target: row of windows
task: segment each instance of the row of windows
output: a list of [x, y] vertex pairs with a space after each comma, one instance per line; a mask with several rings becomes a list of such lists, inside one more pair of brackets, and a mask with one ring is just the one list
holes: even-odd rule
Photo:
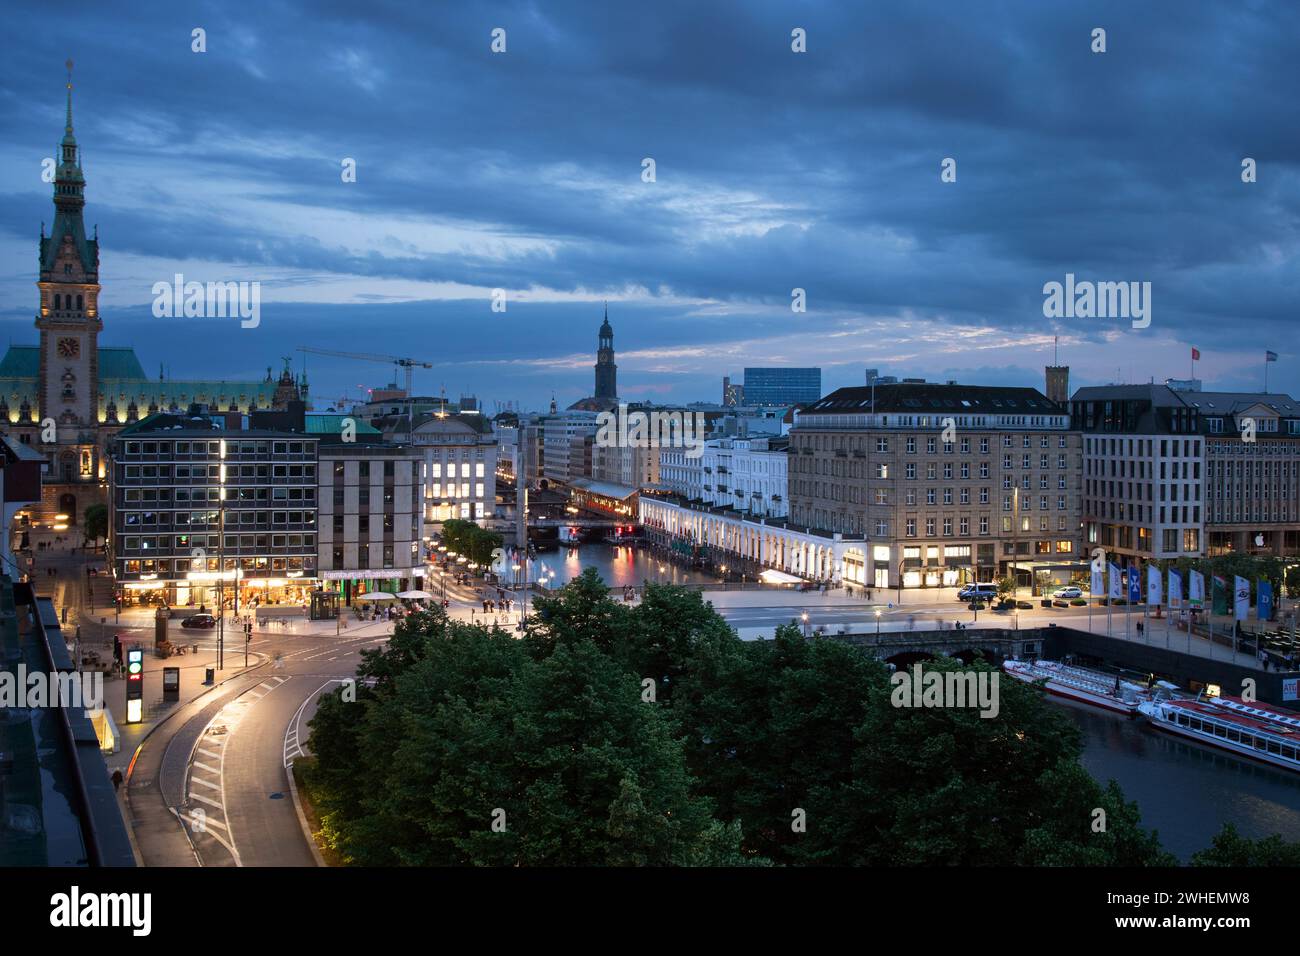
[[[451, 478], [457, 478], [457, 466], [455, 462], [446, 463], [445, 470], [442, 462], [432, 462], [428, 467], [427, 477], [433, 479], [440, 479], [444, 477]], [[479, 461], [474, 464], [473, 477], [481, 479], [485, 476], [485, 467], [483, 461]], [[471, 465], [468, 461], [460, 464], [459, 477], [466, 478], [471, 477]]]
[[[369, 569], [371, 565], [371, 546], [360, 543], [357, 547], [357, 558], [354, 567], [360, 570]], [[345, 563], [345, 550], [343, 546], [334, 546], [331, 553], [331, 569], [340, 571], [352, 569]], [[383, 545], [380, 554], [383, 568], [394, 568], [395, 552], [395, 545]], [[409, 565], [418, 564], [418, 545], [411, 545]]]
[[[792, 519], [795, 523], [850, 534], [865, 533], [869, 527], [873, 527], [876, 538], [888, 538], [890, 534], [890, 520], [877, 518], [871, 525], [856, 513], [837, 512], [811, 508], [794, 508]], [[951, 537], [955, 526], [959, 536], [969, 536], [972, 519], [979, 535], [990, 535], [991, 518], [988, 514], [974, 517], [964, 516], [925, 519], [926, 537], [937, 537], [936, 528], [943, 527], [943, 537]], [[916, 537], [918, 518], [912, 517], [904, 519], [904, 533], [906, 537]], [[1055, 531], [1068, 532], [1073, 524], [1066, 515], [1057, 515]], [[1012, 517], [1006, 516], [1001, 519], [1000, 527], [1003, 534], [1012, 534], [1014, 525]], [[1039, 533], [1052, 531], [1050, 519], [1044, 514], [1037, 523]], [[1032, 518], [1022, 517], [1019, 530], [1030, 533], [1033, 529]], [[943, 521], [941, 525], [935, 523], [939, 520]]]
[[[219, 511], [187, 512], [130, 511], [121, 513], [121, 526], [126, 528], [157, 525], [196, 526], [220, 526], [222, 518]], [[224, 521], [227, 526], [238, 525], [298, 524], [314, 525], [316, 521], [316, 511], [279, 511], [273, 512], [245, 510], [226, 511]]]
[[[1087, 454], [1132, 456], [1137, 455], [1152, 456], [1157, 440], [1152, 438], [1103, 438], [1085, 437], [1085, 450]], [[1201, 451], [1201, 443], [1199, 439], [1171, 439], [1163, 438], [1158, 440], [1159, 455], [1163, 458], [1170, 457], [1199, 458]]]
[[1224, 740], [1249, 746], [1258, 751], [1265, 752], [1293, 760], [1300, 759], [1297, 754], [1297, 746], [1292, 743], [1284, 743], [1273, 737], [1253, 733], [1247, 728], [1242, 728], [1217, 720], [1205, 719], [1180, 711], [1175, 714], [1176, 723], [1191, 730], [1213, 735]]
[[1256, 475], [1293, 477], [1300, 473], [1300, 463], [1295, 461], [1271, 462], [1273, 461], [1258, 462], [1234, 459], [1235, 460], [1211, 460], [1207, 466], [1207, 476], [1212, 478], [1233, 475], [1240, 477], [1251, 477]]
[[[382, 469], [376, 469], [376, 477], [380, 474], [385, 478], [394, 478], [396, 473], [396, 461], [386, 460], [382, 463]], [[372, 477], [371, 461], [363, 460], [356, 462], [358, 477], [364, 479]], [[333, 477], [337, 480], [345, 479], [346, 462], [341, 460], [333, 462], [331, 470]], [[411, 471], [403, 469], [403, 477], [409, 477]]]
[[[942, 527], [941, 537], [950, 537], [953, 533], [953, 518], [944, 517], [940, 526], [934, 517], [923, 518], [925, 536], [929, 538], [936, 537], [936, 529]], [[1002, 534], [1011, 534], [1017, 531], [1029, 533], [1034, 530], [1032, 519], [1024, 516], [1016, 529], [1012, 517], [1002, 517], [1000, 526]], [[917, 537], [918, 519], [913, 516], [904, 519], [904, 536], [911, 538]], [[990, 533], [990, 517], [983, 515], [978, 517], [978, 534], [985, 535]], [[1037, 531], [1044, 532], [1051, 530], [1051, 521], [1045, 516], [1039, 519]], [[959, 535], [968, 535], [968, 519], [959, 517], [957, 526]], [[1062, 516], [1058, 518], [1056, 531], [1068, 531], [1068, 520]], [[1072, 543], [1067, 542], [1072, 550]]]
[[[220, 489], [180, 489], [156, 488], [152, 489], [121, 489], [122, 501], [129, 503], [144, 501], [169, 502], [173, 500], [179, 505], [202, 502], [217, 503], [221, 500]], [[316, 501], [315, 486], [303, 488], [276, 487], [272, 488], [248, 488], [228, 489], [227, 507], [235, 507], [242, 502], [277, 501], [294, 501], [309, 505]]]
[[[226, 465], [226, 483], [237, 483], [241, 481], [266, 481], [272, 479], [295, 479], [315, 483], [316, 465]], [[179, 464], [174, 466], [174, 479], [179, 480], [196, 480], [221, 482], [220, 465], [185, 465]], [[126, 465], [121, 466], [124, 470], [124, 479], [152, 479], [171, 480], [173, 476], [173, 465]]]
[[[1153, 510], [1151, 506], [1129, 505], [1124, 502], [1100, 502], [1087, 498], [1084, 505], [1086, 514], [1093, 517], [1119, 521], [1148, 521], [1152, 519]], [[1199, 505], [1183, 505], [1167, 509], [1163, 505], [1158, 510], [1160, 524], [1165, 524], [1168, 515], [1168, 523], [1189, 522], [1200, 523], [1201, 510]]]
[[1300, 446], [1293, 442], [1283, 442], [1261, 441], [1253, 442], [1242, 441], [1228, 442], [1209, 442], [1209, 450], [1211, 454], [1228, 454], [1237, 456], [1264, 455], [1293, 455], [1300, 452]]
[[[118, 539], [119, 547], [125, 551], [188, 551], [192, 553], [194, 549], [217, 551], [221, 546], [221, 535], [199, 535], [123, 536]], [[257, 549], [265, 551], [268, 547], [279, 550], [290, 549], [300, 551], [305, 550], [314, 551], [316, 544], [316, 534], [225, 534], [223, 547], [228, 551]]]
[[[385, 514], [374, 516], [379, 519], [376, 523], [376, 527], [380, 527], [385, 534], [397, 534], [401, 537], [410, 537], [411, 515], [401, 515]], [[365, 514], [356, 515], [356, 533], [360, 535], [370, 534], [371, 526], [370, 516]], [[334, 535], [341, 535], [345, 533], [345, 525], [346, 515], [333, 515], [331, 524]]]
[[[129, 441], [125, 443], [125, 453], [129, 455], [203, 455], [219, 457], [221, 453], [221, 440], [197, 441], [179, 441]], [[226, 456], [241, 454], [260, 455], [308, 454], [315, 455], [317, 442], [289, 441], [254, 441], [226, 440]]]
[[[234, 558], [226, 558], [226, 572], [240, 571], [249, 574], [272, 572], [287, 572], [291, 573], [314, 572], [316, 565], [315, 556], [301, 556]], [[123, 572], [127, 575], [140, 574], [166, 576], [174, 574], [178, 577], [194, 572], [203, 573], [203, 562], [192, 559], [154, 559], [135, 558], [122, 561]], [[218, 559], [207, 559], [207, 572], [216, 573], [218, 569]]]

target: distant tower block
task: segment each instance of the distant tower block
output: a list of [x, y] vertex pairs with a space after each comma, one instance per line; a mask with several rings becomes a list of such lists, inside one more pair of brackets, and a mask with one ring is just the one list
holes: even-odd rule
[[1064, 405], [1068, 403], [1069, 395], [1069, 366], [1047, 366], [1046, 371], [1046, 396], [1055, 403]]

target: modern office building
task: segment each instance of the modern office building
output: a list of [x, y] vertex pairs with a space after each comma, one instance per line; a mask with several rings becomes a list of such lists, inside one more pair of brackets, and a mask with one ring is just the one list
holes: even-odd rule
[[758, 368], [746, 367], [744, 371], [744, 402], [753, 406], [792, 405], [816, 402], [821, 396], [821, 368], [796, 368], [792, 367]]
[[422, 546], [425, 510], [422, 477], [427, 465], [422, 447], [383, 442], [377, 434], [344, 441], [340, 430], [332, 429], [327, 433], [318, 426], [319, 498], [318, 575], [327, 590], [340, 591], [346, 603], [357, 590], [373, 589], [376, 585], [398, 592], [419, 587], [425, 568]]
[[1213, 392], [1200, 391], [1196, 382], [1079, 388], [1071, 400], [1073, 427], [1083, 433], [1084, 475], [1083, 519], [1085, 544], [1124, 556], [1144, 558], [1192, 557], [1237, 552], [1286, 556], [1300, 554], [1300, 404], [1286, 394]]
[[570, 410], [546, 416], [541, 420], [542, 444], [542, 469], [544, 481], [567, 484], [576, 478], [591, 478], [595, 437], [598, 430], [598, 412], [585, 410]]
[[122, 430], [110, 444], [111, 471], [108, 558], [122, 602], [216, 607], [219, 589], [229, 603], [238, 590], [241, 608], [253, 600], [269, 603], [305, 603], [317, 577], [318, 541], [317, 437], [298, 431], [264, 428], [237, 413], [213, 414], [196, 407], [184, 416], [160, 412]]
[[947, 586], [975, 578], [985, 581], [1014, 572], [1022, 585], [1063, 579], [1080, 561], [1081, 436], [1070, 428], [1069, 412], [1032, 388], [901, 383], [840, 389], [800, 411], [790, 434], [789, 483], [790, 520], [798, 525], [869, 538], [870, 551], [844, 554], [843, 580], [881, 587]]

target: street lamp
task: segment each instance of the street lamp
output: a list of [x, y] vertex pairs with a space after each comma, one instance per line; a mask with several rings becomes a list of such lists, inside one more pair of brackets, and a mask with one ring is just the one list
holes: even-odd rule
[[874, 611], [876, 619], [876, 635], [879, 640], [881, 623], [882, 609], [877, 606]]
[[225, 576], [224, 553], [224, 508], [226, 496], [226, 466], [225, 461], [227, 448], [225, 439], [221, 439], [219, 445], [219, 551], [219, 575], [218, 580], [219, 586], [218, 609], [219, 631], [217, 662], [217, 671], [224, 670], [224, 580]]
[[801, 614], [804, 631], [804, 636], [806, 637], [810, 636], [810, 632], [809, 617], [808, 613], [805, 611]]

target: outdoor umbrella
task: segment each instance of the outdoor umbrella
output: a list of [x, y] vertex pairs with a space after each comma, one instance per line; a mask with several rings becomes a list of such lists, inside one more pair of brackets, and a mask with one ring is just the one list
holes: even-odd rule
[[416, 600], [414, 599], [431, 599], [434, 595], [422, 590], [411, 590], [398, 593], [397, 598]]

